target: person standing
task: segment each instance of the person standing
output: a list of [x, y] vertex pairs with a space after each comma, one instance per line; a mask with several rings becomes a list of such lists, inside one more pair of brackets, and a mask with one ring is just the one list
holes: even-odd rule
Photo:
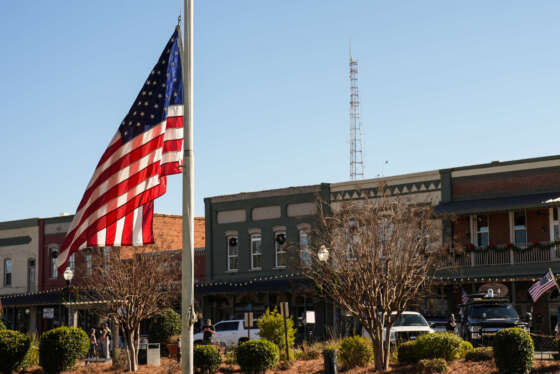
[[111, 334], [110, 330], [105, 323], [102, 326], [101, 336], [100, 340], [102, 345], [102, 354], [103, 358], [108, 359], [110, 358], [110, 350]]
[[92, 328], [90, 333], [89, 336], [90, 348], [88, 354], [88, 358], [96, 358], [97, 356], [97, 341], [95, 328]]
[[457, 326], [454, 314], [452, 313], [449, 317], [448, 321], [446, 325], [446, 331], [448, 332], [455, 333], [455, 330]]
[[212, 324], [210, 319], [207, 319], [202, 331], [203, 331], [203, 344], [207, 345], [211, 345], [212, 344], [213, 336], [216, 332], [214, 327]]

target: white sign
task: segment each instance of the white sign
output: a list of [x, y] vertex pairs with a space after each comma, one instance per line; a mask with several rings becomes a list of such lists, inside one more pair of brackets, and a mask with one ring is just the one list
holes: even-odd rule
[[315, 322], [315, 311], [306, 311], [305, 316], [305, 323], [310, 324], [314, 324]]
[[54, 308], [43, 308], [43, 318], [46, 319], [53, 319], [54, 317]]

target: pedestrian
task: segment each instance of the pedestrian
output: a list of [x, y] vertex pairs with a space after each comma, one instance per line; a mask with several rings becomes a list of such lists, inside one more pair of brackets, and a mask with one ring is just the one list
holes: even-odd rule
[[455, 333], [455, 330], [457, 326], [454, 314], [450, 314], [448, 321], [446, 325], [446, 331], [449, 332]]
[[100, 338], [102, 349], [102, 357], [106, 359], [110, 359], [110, 352], [111, 334], [110, 330], [105, 323], [102, 325], [101, 334], [101, 338]]
[[93, 358], [97, 357], [97, 343], [98, 345], [95, 328], [92, 328], [90, 333], [89, 336], [90, 348], [88, 354], [88, 358]]
[[214, 327], [212, 324], [210, 319], [207, 319], [202, 331], [203, 333], [203, 344], [206, 345], [210, 345], [212, 344], [213, 336], [216, 332]]

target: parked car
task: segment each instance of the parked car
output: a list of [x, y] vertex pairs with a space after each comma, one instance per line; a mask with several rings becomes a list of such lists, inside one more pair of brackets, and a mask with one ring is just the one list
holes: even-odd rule
[[529, 331], [529, 326], [531, 319], [530, 313], [527, 314], [525, 321], [522, 321], [515, 309], [508, 299], [477, 295], [471, 298], [468, 303], [460, 305], [460, 316], [459, 335], [464, 339], [469, 341], [474, 345], [491, 345], [493, 338], [498, 331], [505, 328], [518, 327]]
[[[216, 323], [214, 326], [216, 333], [214, 334], [213, 341], [218, 344], [226, 346], [234, 346], [242, 342], [249, 340], [248, 335], [248, 329], [245, 328], [243, 320], [225, 320]], [[259, 333], [259, 329], [254, 322], [254, 327], [250, 329], [250, 339], [260, 339]], [[193, 337], [194, 344], [202, 344], [203, 340], [203, 332], [195, 333]]]
[[[428, 333], [433, 333], [434, 331], [430, 326], [424, 317], [420, 313], [411, 311], [403, 311], [391, 328], [390, 341], [391, 344], [399, 344], [404, 341], [416, 339], [420, 335]], [[364, 336], [370, 338], [369, 334], [363, 329], [361, 334]], [[395, 315], [395, 311], [390, 314]], [[385, 331], [384, 333], [384, 340], [385, 338]]]

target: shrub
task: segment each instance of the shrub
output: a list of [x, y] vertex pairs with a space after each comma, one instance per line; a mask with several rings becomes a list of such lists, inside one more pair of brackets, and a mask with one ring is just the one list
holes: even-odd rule
[[1, 321], [3, 320], [0, 320], [0, 330], [5, 330], [6, 328], [5, 324]]
[[[278, 346], [281, 355], [285, 355], [286, 348], [285, 345], [284, 321], [282, 316], [278, 312], [276, 308], [271, 311], [268, 308], [263, 315], [258, 319], [257, 324], [260, 330], [259, 334], [262, 339], [266, 339], [272, 342]], [[293, 327], [294, 324], [292, 318], [287, 318], [288, 344], [289, 348], [293, 347], [295, 339], [295, 330]]]
[[221, 358], [220, 354], [218, 350], [215, 346], [211, 345], [198, 345], [193, 348], [194, 356], [194, 367], [199, 370], [204, 374], [212, 374], [216, 373], [218, 368], [221, 363]]
[[171, 308], [164, 308], [159, 315], [155, 316], [150, 323], [148, 328], [149, 340], [151, 342], [159, 342], [162, 350], [162, 355], [168, 355], [166, 344], [170, 342], [170, 338], [175, 335], [179, 335], [181, 332], [181, 315]]
[[314, 344], [315, 345], [310, 345], [309, 343], [304, 341], [302, 345], [302, 347], [301, 352], [297, 358], [297, 360], [301, 360], [305, 361], [308, 360], [312, 360], [320, 358], [321, 354], [321, 352], [318, 345]]
[[493, 358], [493, 352], [492, 347], [478, 347], [473, 350], [466, 353], [465, 358], [466, 361], [491, 361]]
[[259, 340], [253, 340], [240, 344], [236, 351], [236, 359], [243, 372], [250, 374], [264, 373], [268, 369], [273, 368], [277, 363], [279, 359], [279, 349], [273, 342], [263, 339]]
[[417, 367], [419, 373], [424, 374], [443, 373], [447, 372], [447, 363], [445, 359], [441, 358], [435, 358], [433, 359], [424, 359], [419, 361]]
[[2, 329], [4, 330], [0, 330], [0, 372], [2, 373], [9, 374], [19, 366], [23, 360], [30, 346], [30, 339], [24, 334], [20, 332], [12, 330]]
[[78, 360], [82, 359], [86, 356], [89, 349], [89, 340], [87, 335], [82, 329], [73, 327], [60, 327], [47, 331], [41, 335], [39, 347], [39, 363], [48, 374], [53, 374], [73, 368]]
[[23, 360], [19, 366], [18, 366], [17, 370], [22, 370], [26, 369], [30, 367], [39, 365], [39, 349], [37, 335], [34, 335], [28, 350]]
[[419, 358], [419, 354], [417, 345], [415, 340], [411, 340], [403, 343], [398, 346], [397, 353], [397, 358], [400, 363], [414, 363], [418, 362]]
[[354, 336], [352, 337], [348, 337], [342, 340], [339, 350], [339, 357], [344, 367], [348, 369], [360, 366], [360, 367], [365, 366], [373, 359], [373, 349], [370, 341], [364, 337], [358, 336]]
[[459, 349], [457, 353], [457, 357], [455, 358], [465, 358], [466, 354], [474, 349], [472, 344], [470, 342], [463, 340], [460, 345]]
[[498, 331], [494, 339], [493, 346], [494, 358], [497, 367], [500, 373], [507, 374], [528, 373], [532, 366], [534, 355], [534, 345], [532, 339], [527, 331], [519, 328], [509, 328]]
[[419, 336], [416, 340], [418, 351], [418, 359], [444, 358], [447, 361], [451, 361], [457, 358], [458, 353], [460, 350], [462, 339], [456, 335], [451, 333], [435, 333], [431, 334], [426, 334]]

